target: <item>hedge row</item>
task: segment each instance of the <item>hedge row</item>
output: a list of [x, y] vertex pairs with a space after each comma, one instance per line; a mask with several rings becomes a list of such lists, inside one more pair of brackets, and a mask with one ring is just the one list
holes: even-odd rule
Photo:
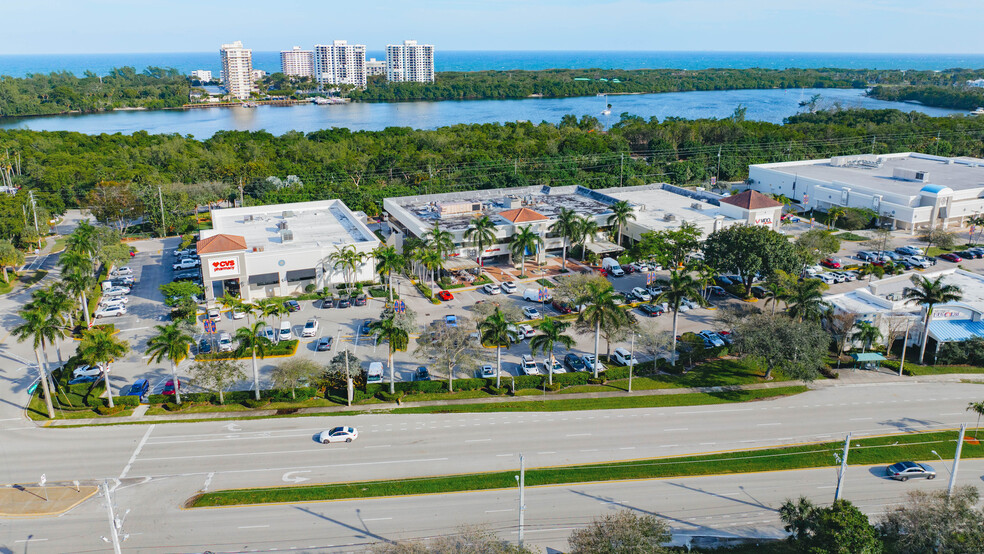
[[[295, 354], [299, 344], [299, 340], [296, 339], [287, 341], [281, 341], [266, 350], [265, 357], [280, 356], [291, 356]], [[237, 359], [251, 359], [251, 355], [245, 355], [239, 358], [234, 350], [233, 352], [214, 352], [206, 354], [199, 354], [195, 356], [195, 360]]]
[[[189, 402], [197, 402], [219, 404], [219, 393], [205, 392], [203, 393], [181, 393], [182, 403]], [[260, 395], [261, 399], [267, 402], [287, 402], [294, 401], [289, 390], [261, 390]], [[224, 404], [246, 403], [255, 399], [255, 393], [251, 391], [230, 391], [224, 393]], [[308, 387], [295, 388], [296, 401], [303, 401], [315, 397], [317, 393], [316, 389]], [[174, 401], [174, 396], [156, 394], [148, 396], [148, 402], [153, 405], [164, 404]]]

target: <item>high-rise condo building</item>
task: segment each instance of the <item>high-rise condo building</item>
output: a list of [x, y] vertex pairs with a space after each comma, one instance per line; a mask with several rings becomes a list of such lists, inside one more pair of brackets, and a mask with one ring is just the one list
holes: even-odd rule
[[223, 84], [229, 94], [239, 99], [248, 99], [251, 93], [257, 90], [252, 79], [252, 57], [251, 50], [243, 48], [242, 41], [236, 41], [230, 44], [222, 44], [220, 51], [222, 72], [221, 76]]
[[386, 64], [385, 60], [376, 61], [376, 58], [370, 58], [366, 63], [367, 76], [384, 75], [386, 74]]
[[407, 40], [401, 45], [387, 45], [386, 52], [387, 80], [397, 82], [434, 82], [434, 45], [419, 45], [413, 40]]
[[207, 82], [212, 80], [212, 71], [208, 70], [193, 70], [191, 73], [191, 78], [198, 81]]
[[362, 88], [366, 87], [366, 62], [365, 57], [366, 49], [365, 45], [350, 45], [344, 40], [336, 40], [330, 45], [315, 45], [314, 55], [315, 59], [315, 76], [319, 86], [345, 84], [356, 86]]
[[314, 52], [311, 50], [304, 50], [298, 46], [294, 46], [292, 50], [281, 51], [280, 55], [281, 63], [281, 72], [287, 76], [302, 77], [314, 77]]

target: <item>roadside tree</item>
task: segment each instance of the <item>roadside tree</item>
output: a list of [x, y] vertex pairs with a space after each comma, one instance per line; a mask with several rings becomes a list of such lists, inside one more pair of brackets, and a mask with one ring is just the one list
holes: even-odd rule
[[224, 392], [233, 385], [247, 379], [247, 376], [240, 361], [228, 359], [210, 359], [195, 362], [190, 368], [190, 373], [196, 385], [218, 393], [220, 405], [224, 403]]
[[612, 325], [622, 321], [623, 313], [618, 305], [613, 287], [607, 280], [591, 282], [585, 294], [576, 300], [576, 305], [584, 305], [584, 309], [579, 312], [576, 324], [580, 332], [585, 333], [593, 330], [595, 336], [594, 341], [594, 359], [593, 376], [597, 379], [600, 362], [599, 355], [599, 349], [602, 327]]
[[143, 214], [144, 206], [140, 199], [129, 184], [115, 181], [99, 181], [90, 191], [85, 199], [85, 207], [100, 223], [112, 227], [122, 235], [125, 235], [130, 226]]
[[847, 500], [836, 500], [830, 507], [819, 507], [802, 497], [796, 503], [788, 499], [779, 509], [780, 518], [783, 522], [786, 530], [792, 534], [787, 540], [799, 551], [820, 554], [881, 554], [884, 550], [883, 545], [874, 526], [869, 522], [868, 517]]
[[191, 346], [194, 342], [193, 338], [181, 330], [176, 322], [166, 325], [159, 325], [155, 326], [156, 335], [147, 341], [147, 347], [148, 363], [159, 363], [164, 359], [169, 359], [171, 366], [172, 378], [175, 384], [175, 397], [176, 403], [181, 404], [180, 386], [176, 372], [177, 366], [189, 356]]
[[443, 320], [435, 321], [426, 327], [417, 340], [415, 355], [424, 357], [447, 370], [449, 391], [453, 393], [453, 384], [454, 372], [457, 368], [464, 366], [474, 366], [484, 359], [484, 350], [473, 335], [476, 329], [469, 318], [458, 317], [457, 326], [447, 326]]
[[296, 388], [311, 383], [322, 373], [323, 369], [320, 365], [311, 360], [303, 358], [291, 358], [281, 362], [275, 366], [271, 374], [271, 378], [274, 384], [278, 388], [291, 390], [292, 399], [296, 399]]
[[817, 279], [805, 279], [794, 284], [790, 290], [790, 295], [787, 301], [787, 308], [786, 315], [799, 321], [820, 321], [830, 308], [830, 304], [823, 300], [823, 292], [829, 288], [827, 284]]
[[84, 362], [93, 366], [104, 363], [105, 370], [103, 374], [105, 387], [107, 392], [108, 407], [114, 407], [113, 396], [109, 378], [110, 374], [110, 365], [114, 360], [127, 354], [130, 350], [128, 342], [116, 338], [107, 330], [95, 328], [84, 331], [76, 352]]
[[[546, 319], [539, 327], [539, 332], [531, 338], [529, 346], [532, 354], [536, 355], [537, 352], [541, 352], [551, 364], [555, 359], [554, 350], [557, 345], [563, 346], [569, 350], [574, 346], [575, 342], [572, 337], [563, 332], [569, 327], [569, 323], [553, 319]], [[552, 367], [547, 367], [548, 383], [552, 386], [552, 379], [553, 371]]]
[[492, 532], [483, 528], [463, 527], [450, 534], [444, 535], [425, 541], [395, 542], [387, 542], [374, 545], [370, 551], [374, 554], [533, 554], [534, 551], [520, 547], [499, 538]]
[[390, 380], [389, 384], [390, 394], [395, 394], [395, 371], [393, 359], [394, 352], [407, 350], [409, 343], [409, 332], [398, 323], [395, 316], [374, 321], [370, 325], [370, 333], [377, 335], [380, 340], [387, 342], [388, 346], [388, 366], [390, 374]]
[[0, 272], [2, 270], [3, 282], [9, 282], [8, 267], [16, 267], [22, 265], [25, 259], [23, 252], [16, 248], [10, 240], [6, 239], [0, 239]]
[[17, 314], [22, 318], [23, 322], [15, 327], [11, 332], [20, 343], [30, 339], [35, 352], [40, 382], [44, 396], [49, 419], [53, 419], [55, 416], [51, 396], [52, 392], [49, 387], [49, 378], [46, 364], [43, 360], [45, 347], [64, 335], [64, 330], [57, 320], [52, 320], [44, 310], [38, 307], [26, 307]]
[[267, 350], [274, 345], [262, 332], [266, 325], [265, 321], [257, 321], [253, 325], [244, 327], [237, 328], [233, 336], [238, 344], [235, 350], [236, 356], [240, 357], [244, 355], [248, 352], [252, 358], [253, 381], [254, 395], [256, 400], [260, 400], [260, 388], [258, 376], [258, 370], [257, 357], [261, 358], [265, 358]]
[[840, 250], [841, 240], [833, 235], [830, 230], [819, 228], [815, 228], [807, 231], [798, 236], [795, 241], [795, 247], [804, 266], [816, 264], [821, 260], [831, 255], [836, 253]]
[[511, 319], [507, 318], [497, 305], [494, 312], [479, 322], [478, 327], [479, 336], [485, 345], [491, 345], [496, 347], [496, 388], [501, 388], [501, 354], [502, 348], [509, 349], [511, 343], [518, 340], [518, 332], [511, 323]]
[[786, 377], [793, 379], [812, 380], [817, 377], [829, 344], [829, 337], [816, 321], [796, 321], [783, 316], [773, 316], [762, 314], [747, 319], [736, 328], [737, 339], [736, 344], [738, 351], [767, 367], [764, 379], [771, 379], [773, 369], [781, 369]]
[[979, 505], [979, 491], [973, 486], [962, 486], [955, 489], [951, 497], [944, 491], [910, 491], [903, 504], [889, 508], [877, 526], [890, 552], [908, 553], [970, 554], [984, 552], [984, 510]]
[[959, 301], [963, 295], [961, 290], [958, 286], [944, 283], [945, 276], [941, 275], [932, 280], [919, 275], [912, 275], [911, 280], [915, 287], [906, 287], [903, 291], [903, 296], [907, 302], [919, 304], [924, 307], [925, 313], [922, 324], [923, 328], [920, 344], [919, 363], [925, 363], [925, 353], [928, 340], [929, 325], [933, 315], [933, 310], [936, 305], [951, 302]]
[[666, 302], [673, 312], [671, 360], [674, 365], [677, 361], [676, 344], [678, 333], [678, 318], [681, 304], [686, 300], [702, 306], [707, 304], [703, 297], [698, 283], [690, 274], [671, 269], [669, 282], [666, 289], [653, 300], [654, 304]]
[[570, 554], [662, 554], [670, 552], [663, 544], [668, 542], [671, 538], [669, 527], [665, 521], [654, 515], [648, 514], [639, 514], [630, 510], [620, 510], [592, 521], [587, 528], [573, 530], [568, 539]]

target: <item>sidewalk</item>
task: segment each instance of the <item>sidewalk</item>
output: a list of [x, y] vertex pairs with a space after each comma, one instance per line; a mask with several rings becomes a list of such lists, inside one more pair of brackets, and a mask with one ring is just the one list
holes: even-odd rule
[[96, 493], [99, 489], [94, 486], [80, 486], [78, 491], [73, 486], [49, 486], [45, 488], [36, 486], [26, 487], [18, 485], [7, 487], [0, 487], [0, 517], [31, 517], [59, 515], [75, 507]]

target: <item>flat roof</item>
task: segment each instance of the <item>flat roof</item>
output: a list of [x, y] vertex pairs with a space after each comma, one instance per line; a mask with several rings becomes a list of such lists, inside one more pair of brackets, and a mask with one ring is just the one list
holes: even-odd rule
[[[759, 164], [752, 166], [831, 183], [835, 181], [845, 184], [910, 196], [918, 196], [920, 191], [928, 185], [944, 186], [956, 191], [984, 188], [984, 159], [961, 157], [950, 158], [910, 152], [871, 156], [845, 156], [838, 158]], [[893, 176], [896, 169], [906, 169], [928, 173], [927, 182], [900, 179]], [[838, 166], [833, 163], [845, 163]]]
[[723, 215], [720, 207], [704, 199], [682, 195], [664, 189], [662, 185], [642, 185], [630, 187], [605, 189], [600, 191], [619, 200], [626, 200], [636, 206], [634, 223], [655, 231], [677, 229], [685, 221], [701, 226], [709, 224], [719, 217], [729, 221], [735, 221], [733, 218]]
[[[922, 310], [918, 304], [906, 302], [902, 297], [904, 289], [913, 287], [910, 273], [872, 281], [869, 286], [834, 295], [828, 295], [826, 299], [843, 311], [860, 313], [895, 312], [916, 313]], [[984, 310], [984, 276], [961, 269], [953, 268], [943, 270], [916, 274], [931, 280], [944, 275], [943, 282], [961, 288], [962, 299], [958, 302], [979, 310]]]
[[[218, 234], [244, 236], [248, 251], [259, 246], [265, 251], [275, 249], [298, 249], [316, 247], [337, 247], [362, 244], [378, 244], [380, 240], [339, 199], [319, 201], [212, 210], [212, 230], [201, 231], [202, 239]], [[286, 223], [286, 229], [280, 228]]]

